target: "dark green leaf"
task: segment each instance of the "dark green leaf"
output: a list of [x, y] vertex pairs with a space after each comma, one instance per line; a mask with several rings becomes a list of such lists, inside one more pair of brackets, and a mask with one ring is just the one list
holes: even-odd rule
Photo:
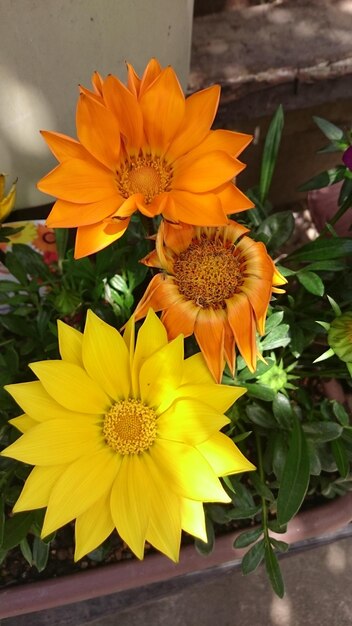
[[261, 509], [260, 505], [249, 507], [235, 507], [227, 510], [227, 514], [228, 520], [248, 519], [252, 519], [256, 515], [258, 514]]
[[320, 261], [314, 262], [310, 264], [305, 267], [306, 270], [329, 271], [333, 272], [337, 271], [341, 271], [346, 269], [346, 263], [341, 261], [328, 260], [330, 261]]
[[277, 429], [277, 423], [272, 414], [261, 406], [253, 402], [246, 407], [246, 411], [248, 418], [249, 416], [250, 421], [264, 428], [268, 428]]
[[246, 547], [257, 540], [263, 532], [263, 528], [259, 527], [242, 532], [235, 540], [233, 546], [235, 548], [241, 548]]
[[242, 560], [241, 566], [243, 574], [246, 575], [256, 570], [260, 563], [264, 560], [265, 550], [264, 538], [253, 545], [247, 552], [244, 556]]
[[320, 476], [322, 468], [321, 463], [320, 456], [316, 446], [315, 442], [308, 439], [307, 442], [309, 458], [310, 468], [310, 475], [315, 476]]
[[290, 325], [290, 334], [291, 336], [290, 349], [292, 353], [296, 358], [300, 356], [304, 349], [306, 345], [306, 337], [301, 327], [294, 323]]
[[337, 401], [333, 401], [332, 405], [334, 414], [342, 426], [348, 426], [349, 424], [349, 417], [344, 407], [341, 403]]
[[27, 285], [29, 281], [27, 274], [27, 272], [13, 252], [7, 252], [5, 259], [5, 264], [9, 272], [23, 285]]
[[1, 548], [4, 549], [11, 549], [18, 545], [22, 539], [26, 536], [32, 524], [34, 516], [33, 510], [29, 512], [17, 513], [12, 517], [5, 521], [4, 533], [3, 542]]
[[50, 544], [43, 541], [36, 535], [33, 542], [33, 562], [39, 573], [45, 569], [49, 556]]
[[287, 552], [289, 548], [289, 544], [287, 542], [281, 541], [278, 540], [272, 537], [269, 537], [270, 542], [273, 547], [281, 552]]
[[266, 136], [263, 153], [259, 186], [259, 198], [262, 204], [264, 204], [267, 198], [271, 183], [275, 167], [283, 129], [284, 122], [284, 118], [282, 106], [280, 104], [271, 122]]
[[266, 234], [266, 246], [271, 253], [280, 248], [291, 236], [293, 232], [295, 223], [293, 215], [291, 211], [286, 211], [273, 214], [263, 220], [257, 230], [257, 234]]
[[331, 442], [332, 452], [339, 472], [342, 478], [347, 478], [349, 474], [349, 464], [348, 457], [345, 445], [340, 439], [336, 439]]
[[315, 295], [320, 296], [324, 296], [324, 284], [320, 277], [314, 272], [305, 270], [302, 270], [296, 274], [298, 281], [303, 285], [306, 290]]
[[328, 121], [323, 118], [317, 116], [313, 116], [313, 119], [317, 125], [326, 137], [331, 141], [340, 141], [343, 137], [344, 133], [341, 129], [332, 123]]
[[330, 441], [339, 438], [343, 430], [342, 426], [334, 422], [315, 422], [313, 423], [307, 423], [303, 425], [303, 429], [307, 436], [317, 442], [322, 443]]
[[345, 169], [344, 166], [338, 166], [338, 167], [327, 170], [318, 174], [310, 179], [305, 183], [299, 187], [299, 191], [304, 192], [312, 190], [326, 187], [336, 183], [340, 181], [344, 178], [344, 173]]
[[274, 497], [272, 492], [267, 486], [265, 483], [263, 483], [259, 476], [258, 472], [251, 472], [250, 478], [253, 485], [258, 495], [259, 495], [270, 502], [274, 502]]
[[279, 563], [276, 555], [271, 546], [269, 542], [266, 542], [265, 547], [265, 562], [266, 570], [270, 580], [273, 590], [281, 599], [284, 595], [284, 585], [282, 575], [280, 569]]
[[3, 542], [4, 533], [5, 521], [4, 504], [4, 500], [3, 496], [0, 496], [0, 546], [2, 546]]
[[262, 350], [271, 350], [280, 347], [284, 347], [289, 344], [290, 338], [288, 335], [289, 330], [289, 326], [286, 324], [281, 324], [268, 333], [260, 343]]
[[289, 399], [285, 395], [278, 392], [273, 402], [273, 412], [276, 419], [280, 426], [285, 429], [290, 429], [292, 425], [293, 417], [293, 410], [290, 403]]
[[277, 518], [280, 525], [287, 523], [298, 511], [305, 496], [308, 487], [309, 479], [309, 458], [306, 440], [298, 418], [294, 415], [292, 432], [290, 436], [288, 453], [283, 471], [277, 499]]
[[282, 433], [278, 432], [275, 436], [273, 447], [273, 454], [272, 465], [274, 473], [278, 480], [281, 480], [281, 478], [285, 464], [287, 453], [288, 448], [286, 440]]
[[266, 385], [257, 383], [246, 383], [246, 387], [248, 396], [259, 399], [265, 401], [271, 401], [275, 398], [276, 393], [272, 388]]
[[23, 538], [20, 543], [19, 546], [22, 554], [30, 566], [32, 566], [33, 562], [33, 558], [31, 549], [29, 544], [27, 538]]
[[329, 259], [333, 259], [345, 257], [347, 255], [352, 255], [352, 238], [337, 238], [337, 237], [328, 239], [326, 238], [320, 237], [315, 240], [303, 246], [295, 252], [288, 256], [286, 260], [288, 259], [296, 261], [326, 261]]

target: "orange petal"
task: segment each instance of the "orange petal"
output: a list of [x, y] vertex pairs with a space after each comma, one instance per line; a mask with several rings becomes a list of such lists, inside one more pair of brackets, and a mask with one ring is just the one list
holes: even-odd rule
[[168, 333], [169, 340], [171, 340], [182, 334], [187, 337], [193, 334], [195, 322], [199, 312], [199, 308], [192, 301], [183, 299], [164, 310], [161, 319]]
[[249, 229], [233, 220], [229, 219], [227, 225], [220, 230], [222, 231], [221, 238], [224, 243], [229, 243], [233, 244], [239, 240], [244, 235], [249, 232]]
[[138, 261], [149, 267], [154, 267], [159, 269], [163, 269], [161, 264], [157, 253], [156, 250], [154, 250]]
[[225, 314], [223, 309], [216, 310], [209, 308], [207, 309], [199, 309], [199, 313], [195, 325], [194, 334], [209, 369], [217, 383], [221, 382], [222, 375], [224, 367], [224, 347], [225, 325]]
[[216, 193], [221, 203], [223, 209], [226, 214], [230, 214], [239, 212], [247, 210], [252, 208], [255, 206], [253, 202], [235, 186], [232, 182], [227, 182], [220, 190], [216, 190]]
[[189, 224], [196, 225], [223, 225], [227, 223], [227, 218], [216, 195], [212, 193], [193, 193], [188, 191], [172, 190], [172, 196], [174, 200], [175, 206], [173, 211], [164, 211], [163, 215], [166, 220], [179, 221]]
[[102, 96], [103, 92], [103, 84], [104, 82], [101, 75], [100, 76], [99, 72], [95, 71], [92, 76], [92, 84], [96, 94]]
[[47, 144], [57, 160], [61, 162], [73, 158], [83, 159], [89, 158], [89, 154], [85, 148], [77, 141], [63, 134], [49, 131], [40, 131]]
[[256, 368], [256, 347], [255, 326], [253, 316], [253, 312], [249, 301], [245, 293], [238, 293], [227, 301], [227, 306], [228, 320], [235, 337], [236, 344], [250, 371], [254, 372]]
[[185, 106], [185, 117], [177, 135], [171, 145], [167, 153], [167, 160], [172, 162], [183, 154], [185, 154], [200, 144], [207, 135], [212, 124], [218, 107], [220, 92], [220, 88], [217, 84], [211, 87], [195, 93], [186, 99]]
[[116, 213], [116, 217], [122, 218], [131, 216], [137, 209], [139, 200], [143, 199], [142, 194], [133, 194], [128, 198], [123, 200], [123, 202]]
[[154, 58], [152, 58], [147, 65], [140, 82], [139, 97], [141, 97], [147, 89], [151, 86], [162, 71], [162, 68], [159, 62]]
[[111, 197], [94, 203], [84, 204], [73, 203], [62, 200], [57, 200], [52, 209], [46, 221], [47, 226], [55, 228], [69, 228], [93, 224], [101, 221], [117, 211], [119, 204], [123, 203], [123, 199], [117, 195]]
[[84, 204], [102, 200], [115, 194], [118, 195], [116, 183], [113, 174], [102, 165], [79, 159], [70, 159], [62, 163], [39, 181], [37, 186], [41, 191], [65, 200]]
[[134, 69], [132, 65], [126, 62], [128, 75], [127, 80], [127, 86], [130, 92], [136, 96], [138, 96], [140, 88], [140, 85], [141, 81]]
[[225, 357], [232, 376], [233, 378], [235, 371], [236, 358], [235, 347], [235, 342], [234, 335], [230, 326], [226, 319], [225, 324], [224, 350]]
[[103, 86], [103, 93], [105, 102], [107, 106], [113, 113], [116, 117], [120, 126], [121, 132], [127, 139], [127, 145], [138, 150], [142, 145], [144, 140], [143, 121], [142, 114], [136, 96], [132, 93], [114, 76], [110, 75], [106, 79]]
[[115, 172], [119, 160], [120, 152], [120, 127], [113, 113], [101, 104], [81, 93], [78, 101], [76, 114], [77, 130], [78, 137], [83, 146], [99, 161]]
[[218, 151], [218, 150], [227, 152], [231, 157], [237, 157], [252, 140], [254, 138], [250, 135], [244, 134], [222, 129], [217, 129], [219, 130], [210, 131], [204, 140], [194, 149], [193, 154], [197, 157], [212, 151]]
[[165, 150], [175, 135], [183, 119], [185, 108], [185, 99], [177, 78], [175, 73], [170, 66], [163, 71], [143, 94], [140, 99], [140, 105], [143, 115], [145, 133], [149, 144], [153, 150]]
[[117, 221], [112, 224], [106, 224], [102, 222], [95, 224], [84, 226], [80, 226], [77, 231], [75, 247], [75, 258], [78, 259], [96, 252], [106, 247], [121, 237], [127, 229], [130, 219], [126, 217], [126, 219]]
[[153, 277], [135, 310], [134, 315], [136, 321], [146, 316], [146, 315], [150, 307], [155, 311], [167, 309], [175, 303], [183, 299], [183, 297], [180, 293], [172, 278], [160, 273]]
[[174, 164], [173, 189], [185, 190], [197, 193], [212, 191], [232, 179], [238, 172], [238, 162], [225, 152], [217, 151], [212, 152], [193, 158], [193, 151], [187, 155], [177, 160]]
[[89, 90], [81, 85], [79, 85], [79, 93], [84, 95], [91, 99], [100, 104], [104, 104], [104, 102], [101, 95], [97, 94], [98, 93]]
[[191, 225], [182, 223], [176, 224], [169, 222], [164, 220], [163, 225], [164, 225], [163, 238], [166, 246], [171, 249], [178, 254], [186, 249], [190, 244], [194, 235], [194, 227]]
[[262, 335], [264, 334], [265, 326], [265, 320], [272, 289], [271, 288], [271, 280], [259, 279], [255, 277], [251, 278], [247, 277], [241, 287], [241, 289], [246, 295], [254, 311], [258, 327], [258, 332]]

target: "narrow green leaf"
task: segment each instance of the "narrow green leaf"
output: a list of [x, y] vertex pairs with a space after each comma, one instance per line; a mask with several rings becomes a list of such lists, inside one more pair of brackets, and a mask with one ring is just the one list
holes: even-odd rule
[[295, 222], [292, 211], [283, 211], [269, 216], [261, 222], [257, 230], [257, 234], [265, 234], [267, 238], [266, 245], [270, 253], [272, 253], [282, 246], [291, 236], [294, 230]]
[[259, 476], [258, 472], [251, 472], [251, 474], [250, 478], [253, 485], [258, 495], [259, 495], [270, 502], [274, 502], [274, 497], [272, 492], [262, 481]]
[[283, 471], [277, 499], [277, 518], [280, 525], [287, 523], [298, 511], [305, 496], [308, 487], [309, 479], [309, 458], [306, 440], [298, 419], [295, 415], [293, 421], [293, 426], [289, 442], [289, 447], [286, 460]]
[[284, 595], [284, 585], [282, 575], [280, 569], [279, 563], [276, 555], [271, 546], [269, 542], [266, 542], [265, 547], [265, 564], [267, 573], [274, 591], [281, 599]]
[[7, 550], [13, 548], [19, 544], [22, 539], [26, 536], [32, 524], [34, 516], [33, 511], [22, 513], [16, 513], [13, 517], [6, 520], [5, 524], [3, 542], [1, 548]]
[[280, 347], [284, 347], [290, 343], [289, 330], [288, 324], [280, 324], [268, 333], [260, 343], [260, 345], [262, 350], [271, 350]]
[[349, 424], [349, 417], [347, 412], [344, 407], [341, 403], [337, 401], [333, 401], [332, 405], [334, 414], [342, 426], [348, 426]]
[[344, 257], [348, 255], [352, 255], [352, 238], [328, 238], [320, 237], [315, 240], [303, 246], [286, 258], [295, 261], [326, 261], [329, 259], [335, 259]]
[[343, 137], [344, 134], [342, 129], [341, 129], [332, 123], [325, 119], [317, 116], [313, 116], [313, 119], [317, 125], [326, 137], [331, 141], [340, 141]]
[[273, 412], [276, 419], [280, 426], [285, 429], [291, 429], [294, 416], [290, 401], [285, 395], [278, 392], [273, 402]]
[[33, 542], [33, 564], [37, 569], [39, 573], [44, 570], [47, 564], [48, 558], [49, 556], [50, 544], [43, 541], [36, 535]]
[[246, 575], [256, 570], [260, 563], [264, 560], [265, 550], [264, 538], [253, 545], [244, 556], [241, 563], [242, 573]]
[[347, 451], [345, 446], [341, 439], [336, 439], [331, 442], [331, 446], [333, 455], [339, 472], [342, 478], [347, 478], [349, 474], [349, 463]]
[[32, 552], [30, 546], [26, 537], [20, 541], [20, 542], [19, 546], [22, 554], [30, 566], [34, 565], [33, 564], [33, 559]]
[[227, 513], [228, 520], [248, 519], [252, 519], [256, 515], [258, 514], [261, 509], [260, 505], [249, 507], [235, 507], [228, 510]]
[[276, 392], [272, 388], [267, 385], [256, 383], [246, 383], [247, 395], [250, 397], [256, 398], [260, 400], [267, 401], [271, 401], [275, 398]]
[[334, 184], [340, 181], [344, 178], [344, 166], [340, 166], [327, 170], [318, 174], [307, 181], [298, 188], [298, 191], [305, 192], [326, 187]]
[[260, 526], [260, 528], [251, 529], [243, 532], [238, 536], [234, 542], [233, 547], [236, 548], [241, 548], [246, 547], [256, 541], [260, 536], [263, 532], [263, 530]]
[[343, 429], [341, 425], [334, 422], [314, 422], [310, 423], [303, 424], [303, 429], [306, 435], [310, 438], [317, 442], [322, 443], [330, 441], [337, 439], [341, 436]]
[[287, 552], [289, 548], [289, 544], [287, 542], [281, 541], [278, 540], [270, 536], [269, 537], [270, 542], [273, 547], [281, 552]]
[[266, 136], [263, 153], [260, 176], [259, 187], [259, 198], [262, 204], [264, 204], [267, 198], [271, 183], [277, 159], [284, 123], [283, 107], [280, 104], [272, 119]]
[[321, 278], [314, 272], [305, 270], [300, 270], [296, 275], [299, 282], [303, 285], [306, 290], [315, 295], [320, 296], [324, 296], [324, 284]]

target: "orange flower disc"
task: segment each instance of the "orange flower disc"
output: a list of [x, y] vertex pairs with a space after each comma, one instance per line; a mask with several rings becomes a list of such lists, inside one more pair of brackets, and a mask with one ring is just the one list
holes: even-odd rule
[[77, 258], [96, 252], [121, 237], [127, 229], [132, 213], [139, 211], [148, 218], [161, 214], [171, 222], [210, 226], [227, 224], [227, 214], [250, 209], [254, 204], [232, 183], [233, 179], [245, 166], [236, 158], [252, 139], [249, 135], [225, 130], [210, 130], [218, 107], [220, 88], [216, 85], [185, 98], [174, 71], [171, 67], [163, 68], [152, 58], [141, 79], [129, 65], [127, 87], [111, 74], [104, 80], [97, 72], [92, 76], [93, 92], [82, 87], [77, 107], [77, 141], [59, 133], [43, 131], [43, 136], [59, 162], [58, 166], [37, 183], [40, 190], [58, 198], [46, 222], [49, 227], [78, 227], [75, 254]]
[[135, 320], [144, 317], [151, 306], [155, 311], [162, 311], [161, 319], [167, 330], [170, 340], [181, 333], [189, 337], [193, 332], [211, 373], [217, 382], [221, 381], [225, 358], [234, 375], [236, 346], [251, 371], [255, 371], [257, 358], [256, 333], [264, 334], [265, 322], [268, 305], [273, 292], [282, 292], [276, 287], [286, 282], [276, 268], [263, 243], [254, 241], [247, 236], [248, 229], [231, 220], [226, 227], [173, 226], [164, 222], [160, 225], [156, 241], [156, 249], [142, 261], [147, 265], [160, 268], [162, 272], [153, 277], [135, 311]]

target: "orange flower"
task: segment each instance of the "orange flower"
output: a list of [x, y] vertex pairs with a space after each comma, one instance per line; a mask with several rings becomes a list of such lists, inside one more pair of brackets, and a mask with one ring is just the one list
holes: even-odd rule
[[276, 287], [287, 282], [276, 268], [263, 243], [254, 241], [244, 234], [249, 230], [231, 220], [225, 227], [178, 227], [162, 222], [156, 237], [156, 249], [142, 261], [147, 265], [165, 270], [153, 277], [135, 311], [135, 320], [144, 317], [150, 307], [157, 311], [162, 310], [161, 319], [171, 339], [182, 333], [186, 337], [194, 333], [196, 339], [211, 372], [217, 382], [221, 381], [225, 358], [233, 375], [235, 368], [235, 349], [236, 345], [250, 370], [255, 372], [257, 355], [256, 338], [256, 328], [260, 334], [264, 334], [266, 314], [272, 292], [283, 292]]
[[161, 214], [170, 221], [191, 224], [221, 225], [227, 223], [227, 214], [252, 208], [253, 204], [231, 181], [245, 166], [236, 158], [251, 140], [251, 136], [226, 130], [210, 130], [218, 106], [220, 87], [216, 85], [185, 98], [174, 71], [171, 67], [162, 69], [156, 60], [150, 60], [141, 80], [128, 65], [128, 86], [124, 86], [115, 76], [109, 75], [105, 80], [96, 72], [92, 79], [94, 91], [81, 88], [77, 109], [77, 141], [59, 133], [43, 131], [43, 136], [60, 164], [37, 184], [39, 189], [58, 198], [46, 222], [49, 227], [78, 227], [75, 254], [77, 258], [96, 252], [121, 237], [127, 228], [132, 214], [138, 210], [145, 216], [151, 217]]

